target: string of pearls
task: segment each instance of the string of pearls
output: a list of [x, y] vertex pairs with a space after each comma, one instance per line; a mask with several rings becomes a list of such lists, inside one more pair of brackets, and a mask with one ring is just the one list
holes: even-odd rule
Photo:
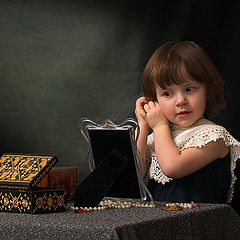
[[154, 203], [143, 203], [135, 201], [126, 201], [118, 200], [108, 199], [106, 200], [102, 200], [97, 207], [72, 207], [71, 209], [75, 211], [77, 213], [86, 213], [92, 211], [99, 211], [109, 209], [126, 209], [134, 207], [142, 207], [151, 208], [156, 207]]

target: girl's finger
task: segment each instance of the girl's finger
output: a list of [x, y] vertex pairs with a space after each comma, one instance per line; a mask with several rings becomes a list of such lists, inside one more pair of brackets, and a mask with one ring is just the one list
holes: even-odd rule
[[144, 97], [142, 97], [138, 99], [137, 98], [136, 105], [143, 105], [148, 103], [147, 99]]
[[148, 105], [149, 105], [150, 108], [154, 108], [155, 107], [155, 103], [153, 101], [149, 101]]
[[159, 103], [157, 101], [155, 102], [154, 103], [156, 107], [160, 107]]
[[141, 110], [140, 112], [140, 116], [143, 118], [145, 118], [147, 114], [145, 110]]
[[149, 105], [148, 104], [144, 104], [143, 108], [144, 108], [145, 111], [149, 111], [150, 109]]

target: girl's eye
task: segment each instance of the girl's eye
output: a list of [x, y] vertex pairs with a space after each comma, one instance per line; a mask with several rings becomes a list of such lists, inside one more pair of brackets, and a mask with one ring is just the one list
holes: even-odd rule
[[191, 92], [195, 89], [192, 87], [187, 87], [186, 90], [186, 92]]
[[167, 97], [170, 97], [172, 95], [171, 92], [167, 91], [166, 92], [165, 91], [163, 95]]

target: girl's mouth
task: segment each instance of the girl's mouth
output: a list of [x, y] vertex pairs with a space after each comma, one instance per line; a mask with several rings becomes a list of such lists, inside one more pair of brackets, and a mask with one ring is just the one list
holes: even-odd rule
[[177, 116], [181, 118], [187, 117], [191, 112], [189, 111], [183, 111], [178, 113], [177, 112]]

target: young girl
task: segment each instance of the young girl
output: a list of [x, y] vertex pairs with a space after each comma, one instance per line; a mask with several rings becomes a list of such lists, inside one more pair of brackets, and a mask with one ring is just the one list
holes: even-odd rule
[[[140, 129], [140, 133], [138, 141], [138, 148], [145, 160], [149, 170], [150, 179], [148, 187], [155, 201], [180, 202], [201, 202], [222, 203], [231, 202], [233, 195], [234, 184], [236, 180], [234, 173], [236, 162], [240, 155], [240, 143], [230, 135], [226, 129], [206, 119], [222, 110], [225, 106], [223, 88], [223, 81], [214, 65], [203, 50], [195, 42], [170, 42], [163, 45], [155, 51], [145, 67], [142, 78], [142, 87], [144, 95], [136, 101], [136, 115]], [[148, 136], [149, 128], [153, 132]]]

